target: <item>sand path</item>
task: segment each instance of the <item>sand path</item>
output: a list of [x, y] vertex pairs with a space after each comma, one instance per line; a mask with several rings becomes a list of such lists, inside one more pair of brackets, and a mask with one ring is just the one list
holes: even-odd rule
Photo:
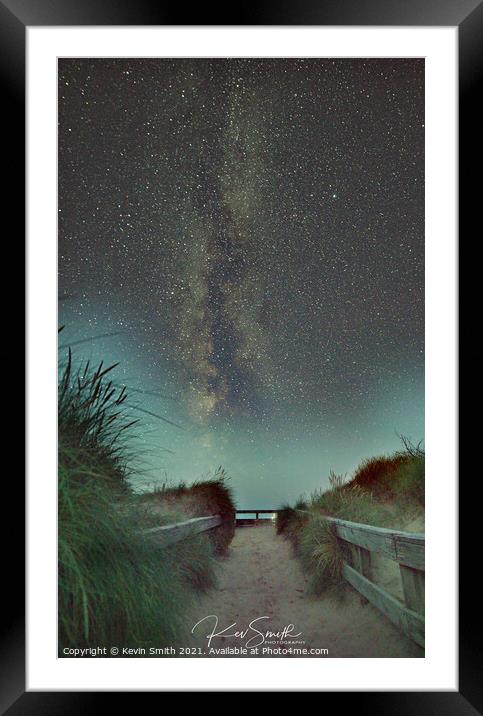
[[[294, 624], [293, 634], [302, 633], [294, 641], [306, 643], [292, 644], [292, 648], [327, 649], [327, 654], [310, 654], [321, 657], [422, 657], [424, 651], [401, 634], [384, 616], [350, 589], [342, 602], [326, 597], [314, 598], [307, 594], [307, 582], [288, 542], [276, 535], [272, 524], [237, 528], [228, 556], [221, 561], [218, 587], [201, 597], [190, 616], [190, 625], [211, 614], [218, 617], [218, 632], [230, 626], [229, 636], [218, 636], [211, 641], [211, 648], [243, 647], [251, 636], [260, 639], [253, 630], [243, 637], [231, 635], [235, 630], [246, 630], [251, 621], [260, 617], [269, 617], [254, 624], [257, 630], [277, 632], [287, 625]], [[298, 657], [304, 655], [299, 653], [286, 654], [262, 653], [263, 648], [279, 649], [278, 638], [268, 637], [257, 653], [235, 654], [209, 652], [206, 637], [215, 627], [214, 617], [209, 617], [194, 629], [193, 643], [203, 649], [206, 656], [233, 656]]]

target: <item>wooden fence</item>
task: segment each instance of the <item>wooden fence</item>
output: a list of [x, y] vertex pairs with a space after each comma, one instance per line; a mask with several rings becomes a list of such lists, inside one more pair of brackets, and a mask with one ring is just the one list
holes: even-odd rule
[[249, 522], [258, 521], [260, 514], [276, 514], [281, 510], [275, 509], [254, 509], [252, 510], [236, 510], [236, 516], [241, 515], [255, 514], [255, 518], [239, 518], [245, 522]]
[[[144, 533], [150, 535], [165, 547], [172, 544], [204, 531], [210, 530], [222, 524], [226, 519], [219, 515], [207, 516], [194, 518], [181, 522], [162, 526], [158, 526], [144, 530]], [[236, 510], [234, 520], [238, 514], [254, 514], [257, 516], [252, 519], [245, 519], [242, 521], [251, 522], [259, 519], [259, 514], [276, 514], [279, 510], [259, 510]]]
[[[210, 530], [222, 524], [226, 519], [219, 515], [212, 515], [210, 516], [194, 518], [181, 522], [168, 525], [154, 527], [144, 530], [144, 534], [149, 534], [165, 547], [172, 544], [204, 531]], [[243, 519], [243, 521], [252, 522], [259, 519], [259, 514], [275, 514], [280, 510], [236, 510], [235, 517], [235, 522], [237, 514], [254, 514], [257, 516], [251, 519]]]
[[145, 530], [144, 533], [150, 535], [158, 541], [162, 546], [166, 546], [188, 538], [203, 531], [210, 530], [222, 524], [225, 520], [222, 516], [218, 515], [193, 518], [185, 521], [169, 525], [153, 527]]
[[[424, 647], [425, 622], [424, 618], [425, 588], [425, 538], [423, 534], [412, 533], [376, 527], [329, 517], [324, 517], [331, 525], [338, 538], [349, 545], [353, 564], [343, 563], [343, 576], [348, 582], [410, 638], [420, 646]], [[404, 597], [404, 603], [374, 582], [371, 557], [372, 553], [377, 553], [398, 563], [401, 577]], [[299, 511], [309, 515], [306, 511]]]
[[[372, 604], [377, 608], [411, 639], [424, 648], [425, 538], [423, 534], [412, 533], [381, 528], [324, 516], [323, 519], [330, 523], [338, 539], [349, 545], [353, 564], [343, 563], [343, 577]], [[212, 529], [222, 524], [226, 519], [219, 515], [194, 518], [176, 524], [154, 527], [144, 531], [165, 546], [169, 545], [204, 531]], [[403, 587], [404, 603], [388, 592], [373, 581], [371, 553], [377, 553], [398, 563]], [[256, 518], [252, 521], [258, 520], [259, 514], [274, 514], [279, 510], [255, 510], [237, 510], [235, 514], [255, 514]], [[310, 515], [308, 511], [298, 510], [303, 514]]]

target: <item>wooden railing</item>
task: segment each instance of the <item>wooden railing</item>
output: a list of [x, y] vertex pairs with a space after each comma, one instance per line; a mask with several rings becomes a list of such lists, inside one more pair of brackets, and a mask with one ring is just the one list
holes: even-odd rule
[[[384, 614], [411, 639], [424, 648], [425, 536], [421, 534], [386, 529], [325, 516], [319, 516], [330, 524], [337, 537], [349, 546], [352, 564], [343, 563], [343, 577], [372, 604]], [[166, 546], [221, 525], [227, 519], [219, 515], [194, 518], [178, 523], [150, 528], [144, 531], [164, 546]], [[373, 581], [371, 553], [377, 553], [398, 563], [400, 570], [405, 604]], [[275, 514], [280, 510], [237, 510], [235, 514], [255, 514], [258, 521], [258, 514]], [[307, 516], [317, 514], [301, 510], [297, 510]]]
[[[166, 546], [188, 538], [201, 532], [213, 529], [229, 519], [218, 515], [209, 516], [193, 518], [182, 522], [162, 526], [158, 526], [144, 530], [144, 533], [150, 535], [164, 546]], [[254, 514], [257, 516], [250, 521], [254, 521], [259, 519], [259, 514], [275, 514], [280, 510], [258, 510], [236, 510], [234, 518], [236, 522], [236, 515], [241, 514]]]
[[[352, 564], [343, 563], [343, 576], [348, 582], [387, 617], [411, 639], [424, 648], [425, 622], [424, 618], [425, 566], [425, 536], [421, 534], [386, 529], [329, 517], [323, 517], [332, 527], [337, 538], [348, 544], [351, 552]], [[404, 603], [374, 582], [371, 557], [372, 553], [377, 553], [398, 563], [399, 565], [404, 597]], [[312, 513], [300, 510], [307, 515]]]
[[236, 515], [251, 514], [255, 514], [255, 518], [241, 518], [248, 520], [258, 520], [260, 514], [276, 514], [281, 510], [275, 509], [254, 509], [252, 510], [236, 510]]
[[193, 518], [182, 522], [161, 526], [151, 528], [144, 530], [144, 533], [152, 536], [161, 546], [166, 546], [188, 538], [201, 532], [212, 529], [222, 524], [226, 519], [219, 515], [210, 516]]

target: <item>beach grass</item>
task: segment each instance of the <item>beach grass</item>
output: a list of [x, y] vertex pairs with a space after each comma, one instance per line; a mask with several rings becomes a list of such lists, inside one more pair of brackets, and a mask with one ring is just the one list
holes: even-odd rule
[[[146, 501], [131, 490], [132, 464], [136, 454], [135, 444], [130, 438], [137, 422], [126, 408], [126, 390], [115, 388], [110, 377], [115, 366], [92, 366], [87, 363], [76, 369], [70, 352], [59, 373], [58, 420], [58, 569], [59, 655], [63, 657], [65, 649], [96, 646], [159, 647], [187, 643], [185, 616], [198, 595], [216, 584], [216, 560], [217, 542], [205, 533], [195, 535], [166, 547], [161, 547], [146, 529], [155, 525], [169, 524], [187, 519], [194, 513], [187, 500], [176, 499], [176, 491], [153, 512]], [[220, 514], [227, 514], [234, 509], [224, 473], [219, 473], [215, 479], [182, 488], [183, 495], [196, 494], [196, 514], [212, 514], [215, 504]], [[226, 529], [220, 542], [226, 551], [230, 530]]]
[[216, 555], [225, 555], [235, 532], [235, 507], [233, 495], [227, 476], [223, 468], [219, 467], [212, 476], [201, 481], [196, 481], [189, 486], [184, 483], [170, 486], [164, 485], [159, 489], [149, 493], [144, 493], [140, 498], [141, 502], [155, 514], [158, 510], [163, 511], [175, 505], [182, 509], [185, 514], [191, 517], [198, 517], [208, 515], [220, 515], [224, 520], [222, 524], [208, 533]]
[[406, 441], [405, 449], [388, 456], [375, 457], [362, 462], [351, 479], [333, 473], [329, 474], [329, 489], [315, 490], [302, 508], [299, 503], [293, 507], [284, 505], [276, 518], [276, 531], [291, 542], [308, 578], [309, 590], [318, 595], [332, 587], [341, 587], [343, 582], [341, 569], [344, 561], [350, 561], [350, 557], [341, 541], [337, 539], [333, 529], [324, 517], [328, 516], [350, 521], [388, 528], [403, 529], [415, 519], [424, 520], [424, 488], [425, 472], [424, 453], [419, 446], [414, 450], [410, 443]]

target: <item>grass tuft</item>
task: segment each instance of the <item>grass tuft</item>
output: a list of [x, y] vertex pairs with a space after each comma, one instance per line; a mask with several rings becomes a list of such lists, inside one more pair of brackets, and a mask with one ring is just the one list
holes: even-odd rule
[[[165, 646], [187, 643], [185, 616], [200, 591], [204, 591], [215, 585], [216, 573], [215, 546], [206, 534], [200, 534], [163, 548], [144, 530], [154, 525], [169, 524], [190, 517], [182, 504], [174, 499], [154, 513], [139, 496], [132, 493], [127, 479], [133, 452], [128, 443], [133, 423], [126, 408], [126, 390], [114, 388], [110, 378], [114, 366], [92, 368], [88, 362], [79, 369], [74, 369], [71, 351], [60, 373], [59, 382], [58, 556], [59, 566], [59, 655], [64, 656], [64, 648], [119, 645], [136, 647]], [[215, 480], [196, 484], [197, 508], [210, 515], [214, 503], [227, 514], [231, 501], [231, 493], [224, 483], [224, 474], [218, 474]], [[223, 537], [224, 543], [228, 543], [228, 532]]]
[[191, 517], [214, 515], [221, 515], [225, 521], [219, 526], [208, 532], [216, 554], [221, 555], [226, 553], [235, 531], [235, 506], [231, 488], [228, 483], [229, 479], [221, 466], [215, 471], [212, 478], [195, 482], [189, 486], [184, 483], [173, 486], [165, 486], [151, 493], [144, 494], [141, 498], [144, 504], [151, 506], [155, 511], [168, 508], [173, 505], [179, 506], [185, 513]]
[[308, 588], [311, 593], [318, 595], [332, 588], [339, 586], [342, 581], [342, 569], [344, 561], [347, 560], [347, 555], [330, 524], [318, 515], [313, 515], [305, 523], [297, 548], [297, 552], [304, 570], [308, 576]]
[[276, 516], [275, 522], [276, 534], [283, 534], [286, 530], [291, 521], [293, 520], [296, 515], [296, 509], [284, 504], [280, 509]]
[[62, 450], [61, 454], [64, 469], [69, 468], [76, 479], [88, 479], [92, 477], [110, 481], [112, 486], [125, 493], [129, 491], [127, 480], [129, 455], [127, 443], [123, 438], [138, 421], [130, 419], [126, 404], [126, 388], [116, 389], [109, 377], [116, 364], [106, 367], [101, 362], [97, 368], [92, 368], [89, 361], [77, 369], [73, 366], [72, 353], [69, 348], [67, 360], [61, 371], [58, 389], [58, 432]]
[[424, 517], [424, 497], [425, 459], [421, 444], [414, 446], [407, 440], [403, 439], [405, 449], [390, 456], [382, 456], [363, 461], [351, 479], [331, 472], [329, 476], [329, 489], [314, 491], [308, 501], [300, 499], [294, 507], [285, 504], [277, 516], [276, 527], [277, 531], [292, 542], [295, 553], [299, 558], [308, 577], [311, 591], [318, 594], [342, 582], [341, 570], [343, 561], [351, 561], [340, 540], [336, 538], [328, 522], [322, 518], [328, 516], [376, 526], [402, 529], [414, 519]]

